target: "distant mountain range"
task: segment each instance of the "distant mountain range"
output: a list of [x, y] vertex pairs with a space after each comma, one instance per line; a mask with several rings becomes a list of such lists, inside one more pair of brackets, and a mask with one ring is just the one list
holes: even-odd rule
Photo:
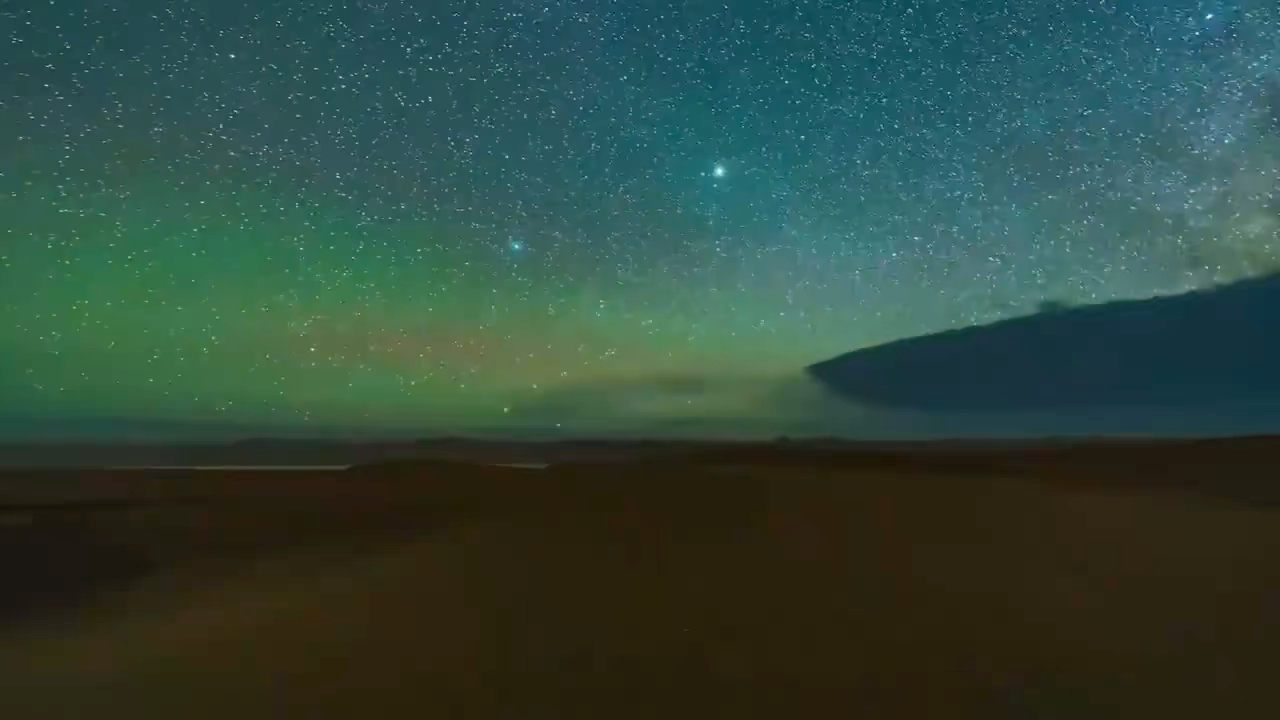
[[[480, 464], [539, 464], [595, 462], [626, 462], [658, 456], [681, 456], [731, 450], [745, 446], [740, 443], [639, 440], [575, 440], [553, 441], [446, 437], [413, 441], [365, 442], [312, 439], [256, 438], [227, 443], [74, 443], [0, 444], [0, 467], [178, 467], [345, 466], [405, 460], [441, 460]], [[891, 447], [881, 443], [857, 443], [824, 438], [802, 442], [782, 440], [777, 447], [800, 449], [838, 448], [844, 451]]]

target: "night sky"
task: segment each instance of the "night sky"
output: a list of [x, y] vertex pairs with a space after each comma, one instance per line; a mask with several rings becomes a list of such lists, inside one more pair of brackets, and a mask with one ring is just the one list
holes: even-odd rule
[[545, 0], [298, 2], [218, 0], [11, 1], [0, 5], [0, 394], [7, 414], [260, 424], [451, 429], [617, 424], [729, 416], [768, 428], [774, 409], [760, 387], [787, 387], [789, 415], [812, 399], [799, 384], [804, 365], [883, 341], [1033, 312], [1044, 303], [1082, 304], [1177, 293], [1280, 268], [1280, 10], [1273, 1], [1103, 0], [792, 1]]

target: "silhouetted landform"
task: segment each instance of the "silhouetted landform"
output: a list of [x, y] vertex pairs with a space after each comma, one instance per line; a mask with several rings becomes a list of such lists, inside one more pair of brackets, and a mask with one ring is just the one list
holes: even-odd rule
[[[1280, 436], [1181, 441], [1108, 439], [1011, 442], [852, 443], [833, 439], [779, 440], [772, 443], [615, 442], [531, 443], [519, 449], [555, 461], [543, 468], [501, 466], [447, 458], [382, 460], [329, 470], [256, 472], [239, 470], [155, 469], [6, 470], [0, 473], [0, 563], [6, 568], [9, 590], [0, 590], [0, 622], [75, 604], [100, 589], [128, 583], [193, 553], [238, 557], [285, 532], [290, 542], [329, 535], [328, 521], [368, 511], [371, 503], [392, 516], [360, 525], [365, 536], [392, 538], [424, 532], [423, 521], [438, 524], [456, 516], [487, 517], [513, 509], [560, 514], [626, 508], [690, 525], [715, 526], [725, 514], [768, 503], [768, 495], [793, 484], [800, 490], [897, 478], [905, 483], [924, 476], [980, 498], [992, 481], [1103, 492], [1181, 492], [1255, 508], [1280, 506], [1280, 485], [1275, 472]], [[279, 526], [253, 541], [202, 536], [207, 513], [253, 517], [264, 513], [279, 518]], [[173, 517], [175, 540], [161, 551], [137, 549], [127, 535], [105, 534], [103, 528], [152, 516]], [[436, 441], [458, 457], [491, 456], [499, 444], [455, 438]], [[273, 446], [256, 440], [247, 447]]]
[[[412, 440], [371, 442], [320, 439], [253, 438], [231, 442], [181, 443], [133, 442], [53, 442], [0, 444], [0, 466], [17, 467], [130, 467], [163, 466], [342, 466], [377, 460], [434, 456], [439, 453]], [[439, 449], [446, 454], [453, 451], [452, 444], [445, 439]]]
[[465, 472], [479, 481], [493, 481], [503, 488], [524, 488], [530, 483], [567, 474], [586, 476], [607, 487], [610, 476], [628, 477], [638, 473], [651, 483], [706, 470], [760, 470], [797, 473], [798, 479], [807, 469], [830, 473], [889, 472], [938, 474], [950, 477], [997, 476], [1028, 480], [1066, 481], [1073, 485], [1146, 490], [1177, 490], [1264, 504], [1280, 503], [1280, 481], [1268, 479], [1280, 456], [1280, 435], [1192, 440], [1138, 439], [1098, 439], [995, 443], [960, 441], [884, 443], [852, 443], [835, 440], [788, 440], [771, 443], [651, 443], [640, 454], [636, 447], [601, 443], [618, 451], [625, 447], [633, 453], [621, 460], [604, 454], [564, 453], [543, 471], [514, 468], [459, 465], [450, 462], [405, 460], [352, 466], [345, 472], [352, 477], [437, 477]]
[[[368, 717], [369, 711], [415, 717], [454, 707], [471, 717], [1117, 717], [1203, 718], [1273, 716], [1280, 538], [1274, 466], [1280, 438], [1258, 437], [1189, 442], [1116, 440], [1001, 443], [856, 444], [825, 440], [748, 444], [630, 443], [631, 459], [611, 461], [627, 444], [581, 442], [561, 445], [561, 460], [544, 469], [497, 467], [445, 459], [388, 461], [312, 471], [142, 470], [0, 471], [0, 671], [6, 679], [0, 717], [88, 717], [106, 707], [126, 717]], [[453, 439], [443, 446], [460, 454], [491, 446]]]
[[[5, 572], [0, 588], [0, 628], [80, 609], [104, 593], [116, 591], [158, 573], [175, 570], [204, 572], [230, 566], [295, 543], [345, 551], [429, 535], [436, 512], [448, 505], [448, 493], [422, 494], [425, 484], [367, 481], [353, 482], [338, 471], [246, 471], [45, 469], [0, 471], [0, 566]], [[462, 465], [462, 471], [448, 475], [456, 482], [472, 485]]]
[[850, 452], [831, 445], [821, 449], [779, 446], [753, 446], [692, 456], [695, 462], [753, 467], [794, 468], [814, 467], [837, 471], [867, 470], [936, 473], [953, 477], [976, 476], [1000, 476], [1068, 483], [1076, 487], [1142, 490], [1178, 490], [1268, 505], [1280, 503], [1280, 482], [1270, 479], [1280, 457], [1280, 436], [1184, 440], [1101, 439], [1032, 443], [996, 448], [978, 443], [920, 443], [908, 448]]
[[33, 614], [53, 608], [73, 605], [100, 588], [144, 577], [155, 569], [147, 557], [115, 539], [105, 538], [95, 532], [87, 519], [108, 510], [129, 506], [131, 501], [92, 500], [53, 504], [0, 506], [0, 567], [5, 568], [6, 580], [0, 594], [0, 618], [7, 621], [22, 620]]
[[1070, 308], [888, 343], [843, 355], [808, 367], [810, 375], [841, 397], [862, 403], [922, 411], [981, 412], [1131, 411], [1135, 409], [1248, 416], [1246, 422], [1280, 425], [1280, 276], [1269, 276], [1182, 295]]
[[[0, 497], [0, 567], [4, 568], [6, 579], [0, 594], [0, 620], [15, 621], [63, 607], [73, 607], [93, 592], [145, 577], [158, 569], [151, 557], [119, 536], [106, 536], [95, 526], [104, 515], [126, 516], [157, 508], [166, 509], [179, 506], [181, 500], [118, 496], [114, 497], [48, 499], [38, 502], [14, 503], [11, 498]], [[4, 492], [4, 476], [0, 473], [0, 492]]]
[[[368, 442], [258, 438], [230, 443], [66, 443], [0, 444], [0, 467], [79, 467], [90, 468], [117, 467], [347, 466], [387, 461], [435, 460], [479, 464], [544, 464], [566, 462], [627, 462], [655, 455], [683, 454], [727, 445], [720, 442], [667, 440], [589, 439], [558, 441], [518, 440], [460, 437], [446, 437], [404, 442]], [[832, 442], [848, 449], [896, 447], [896, 443], [861, 443], [853, 441], [813, 439], [805, 441], [805, 447], [819, 447]], [[921, 445], [909, 442], [909, 448]]]
[[[746, 443], [668, 440], [586, 439], [563, 441], [533, 441], [456, 437], [447, 437], [406, 442], [278, 441], [271, 439], [255, 439], [227, 444], [79, 443], [0, 444], [0, 468], [75, 467], [79, 468], [208, 467], [314, 467], [325, 466], [342, 467], [388, 461], [438, 460], [474, 464], [545, 464], [571, 462], [630, 462], [658, 455], [684, 456], [696, 452], [742, 446]], [[836, 447], [851, 450], [898, 448], [919, 450], [950, 445], [952, 441], [859, 442], [840, 439], [813, 438], [801, 441], [783, 440], [806, 448]], [[983, 447], [1040, 442], [1044, 440], [982, 440]], [[953, 441], [968, 446], [976, 441]]]
[[1270, 437], [1197, 440], [1119, 437], [976, 439], [917, 441], [852, 441], [839, 438], [780, 438], [772, 442], [584, 439], [558, 442], [516, 441], [456, 437], [408, 442], [367, 443], [320, 441], [294, 442], [259, 439], [225, 445], [140, 445], [85, 444], [0, 445], [0, 468], [41, 472], [40, 468], [122, 469], [163, 468], [159, 475], [166, 478], [193, 477], [205, 469], [293, 468], [300, 469], [348, 468], [359, 474], [380, 467], [402, 473], [425, 467], [438, 472], [454, 472], [469, 466], [649, 465], [746, 463], [772, 466], [831, 465], [855, 468], [882, 465], [943, 468], [1011, 466], [1031, 458], [1053, 460], [1099, 457], [1099, 462], [1120, 461], [1109, 453], [1133, 453], [1142, 457], [1210, 450], [1208, 462], [1238, 464], [1230, 449], [1241, 448], [1251, 451], [1274, 444]]

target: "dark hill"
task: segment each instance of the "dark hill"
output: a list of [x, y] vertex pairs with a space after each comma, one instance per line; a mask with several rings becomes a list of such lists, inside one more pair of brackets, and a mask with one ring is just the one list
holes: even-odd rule
[[1280, 414], [1280, 276], [1270, 276], [1176, 296], [1063, 309], [973, 327], [902, 340], [842, 355], [806, 368], [808, 373], [836, 395], [863, 403], [925, 411], [1020, 412], [1099, 411], [1141, 409], [1219, 413], [1248, 417], [1274, 427]]

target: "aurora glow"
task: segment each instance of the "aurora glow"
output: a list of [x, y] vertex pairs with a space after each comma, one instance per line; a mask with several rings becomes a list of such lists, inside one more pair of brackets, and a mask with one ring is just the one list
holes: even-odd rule
[[[510, 1], [506, 2], [146, 2], [17, 4], [0, 7], [0, 392], [7, 412], [59, 417], [103, 415], [258, 423], [452, 428], [559, 423], [538, 397], [608, 398], [646, 378], [793, 378], [806, 363], [886, 340], [1031, 312], [1044, 302], [1083, 303], [1172, 293], [1280, 268], [1280, 94], [1280, 12], [1273, 2], [1033, 2], [859, 3]], [[735, 385], [706, 407], [685, 390], [626, 401], [629, 414], [678, 419], [687, 407], [768, 422], [771, 410]]]

